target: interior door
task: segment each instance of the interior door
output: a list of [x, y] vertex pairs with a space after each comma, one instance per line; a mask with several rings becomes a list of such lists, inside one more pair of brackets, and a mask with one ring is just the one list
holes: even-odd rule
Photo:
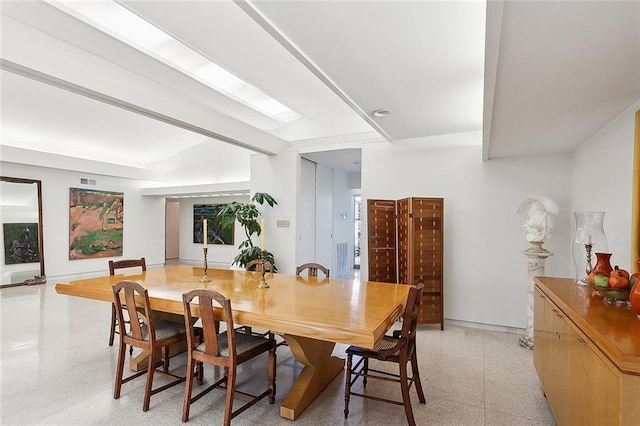
[[367, 225], [368, 247], [368, 262], [369, 268], [368, 279], [371, 281], [386, 282], [397, 283], [396, 254], [396, 204], [395, 200], [375, 200], [371, 199], [367, 201]]
[[336, 271], [336, 267], [333, 264], [333, 201], [333, 174], [332, 169], [316, 163], [316, 210], [315, 214], [316, 220], [315, 225], [315, 244], [316, 248], [315, 253], [315, 262], [319, 263], [327, 267], [332, 271]]
[[306, 159], [301, 158], [301, 175], [299, 199], [297, 206], [297, 223], [296, 230], [297, 234], [296, 251], [296, 265], [315, 261], [315, 248], [316, 200], [316, 164]]

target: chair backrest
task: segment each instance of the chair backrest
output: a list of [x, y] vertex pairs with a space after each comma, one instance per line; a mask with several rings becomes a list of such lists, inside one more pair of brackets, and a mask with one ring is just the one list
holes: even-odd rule
[[317, 263], [306, 263], [301, 265], [296, 268], [296, 275], [300, 275], [303, 271], [307, 270], [308, 276], [317, 276], [318, 271], [322, 271], [327, 279], [331, 273], [329, 269]]
[[109, 269], [110, 275], [115, 275], [115, 269], [121, 269], [135, 267], [141, 267], [143, 272], [147, 270], [146, 266], [146, 262], [144, 257], [138, 259], [129, 259], [117, 261], [109, 260]]
[[[204, 340], [204, 348], [203, 352], [209, 356], [207, 362], [212, 362], [211, 357], [218, 358], [217, 365], [227, 365], [235, 360], [236, 356], [235, 331], [230, 300], [220, 293], [214, 290], [208, 289], [196, 289], [183, 294], [183, 304], [185, 321], [185, 325], [187, 332], [187, 343], [189, 348], [195, 348], [198, 344], [195, 339], [194, 328], [194, 321], [191, 303], [196, 297], [202, 326], [202, 332]], [[223, 309], [226, 325], [227, 342], [221, 342], [214, 312], [214, 301]]]
[[254, 259], [246, 264], [244, 268], [248, 271], [250, 271], [254, 270], [258, 272], [262, 272], [262, 268], [264, 264], [265, 272], [273, 272], [274, 268], [273, 269], [273, 264], [265, 260], [264, 262], [260, 259]]
[[416, 332], [418, 313], [419, 315], [419, 309], [421, 304], [424, 287], [424, 279], [419, 278], [415, 287], [411, 287], [409, 293], [403, 317], [403, 325], [401, 331], [401, 338], [405, 339], [410, 343], [409, 348], [415, 341]]
[[[121, 281], [113, 286], [114, 303], [118, 320], [119, 329], [121, 336], [126, 336], [142, 343], [146, 342], [155, 343], [155, 332], [151, 315], [150, 303], [147, 289], [138, 283], [131, 281]], [[128, 332], [125, 326], [126, 321], [123, 316], [125, 309], [131, 320], [129, 321], [130, 329]], [[123, 296], [124, 300], [120, 300]]]

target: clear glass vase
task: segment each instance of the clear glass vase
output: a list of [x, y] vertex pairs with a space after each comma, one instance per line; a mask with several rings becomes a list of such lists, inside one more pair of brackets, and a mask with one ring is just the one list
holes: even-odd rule
[[596, 257], [595, 252], [608, 253], [608, 243], [603, 224], [605, 212], [597, 211], [574, 211], [575, 226], [572, 241], [572, 255], [575, 267], [575, 271], [576, 283], [582, 285], [590, 285], [588, 276], [595, 264]]

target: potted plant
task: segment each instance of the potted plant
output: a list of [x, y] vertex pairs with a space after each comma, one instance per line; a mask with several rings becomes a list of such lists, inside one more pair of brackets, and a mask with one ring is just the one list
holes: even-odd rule
[[[261, 215], [258, 205], [262, 206], [266, 203], [271, 207], [278, 204], [274, 198], [267, 193], [258, 192], [254, 194], [249, 203], [245, 203], [233, 202], [226, 205], [219, 211], [218, 215], [221, 216], [221, 225], [225, 228], [231, 227], [236, 220], [245, 231], [246, 239], [239, 244], [238, 248], [240, 252], [234, 259], [232, 263], [244, 268], [248, 262], [260, 257], [261, 248], [253, 244], [252, 237], [261, 234], [261, 227], [258, 219]], [[273, 254], [266, 250], [265, 260], [271, 263], [276, 271], [276, 268]]]

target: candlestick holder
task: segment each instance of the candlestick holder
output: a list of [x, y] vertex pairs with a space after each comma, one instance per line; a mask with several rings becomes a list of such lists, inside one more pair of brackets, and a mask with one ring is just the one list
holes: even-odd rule
[[266, 253], [266, 249], [265, 251], [264, 249], [260, 251], [260, 259], [261, 261], [259, 265], [260, 265], [261, 271], [261, 280], [259, 284], [258, 283], [257, 288], [261, 289], [264, 288], [268, 288], [270, 287], [268, 283], [266, 282], [265, 277], [266, 268], [265, 265]]
[[593, 245], [591, 244], [585, 244], [586, 258], [586, 266], [585, 271], [588, 278], [589, 275], [592, 271], [591, 257], [591, 253]]
[[203, 251], [204, 259], [203, 265], [204, 275], [200, 278], [199, 282], [209, 282], [212, 280], [208, 277], [207, 272], [208, 267], [207, 262], [207, 253], [208, 249], [207, 247], [203, 247]]
[[604, 253], [608, 253], [608, 243], [603, 224], [605, 212], [591, 211], [574, 211], [575, 227], [572, 239], [572, 247], [571, 252], [575, 267], [575, 280], [576, 284], [590, 286], [589, 275], [595, 267], [592, 263], [595, 253], [599, 252]]

